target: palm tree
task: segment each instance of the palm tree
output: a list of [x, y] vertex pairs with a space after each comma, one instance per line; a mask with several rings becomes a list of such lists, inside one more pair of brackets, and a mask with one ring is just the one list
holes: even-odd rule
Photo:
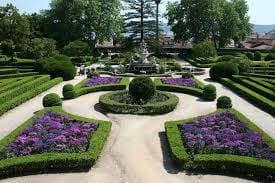
[[156, 9], [156, 38], [158, 42], [159, 40], [159, 6], [161, 2], [161, 0], [155, 0], [156, 6], [157, 4]]

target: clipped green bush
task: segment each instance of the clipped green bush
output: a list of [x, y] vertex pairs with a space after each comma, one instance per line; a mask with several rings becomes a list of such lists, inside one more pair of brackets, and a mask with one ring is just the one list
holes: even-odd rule
[[235, 57], [232, 55], [226, 55], [219, 57], [217, 60], [217, 62], [227, 62], [233, 60]]
[[254, 56], [252, 52], [247, 52], [246, 55], [247, 58], [251, 60], [254, 60]]
[[217, 109], [227, 109], [232, 108], [232, 102], [231, 98], [230, 98], [226, 96], [222, 96], [218, 98], [217, 103]]
[[218, 80], [218, 79], [223, 77], [225, 78], [229, 78], [233, 76], [231, 75], [238, 75], [239, 73], [239, 69], [237, 64], [230, 62], [220, 62], [211, 67], [210, 72], [210, 77], [214, 80]]
[[155, 84], [153, 82], [149, 77], [137, 77], [130, 82], [129, 87], [129, 92], [132, 97], [138, 102], [141, 101], [145, 101], [152, 97], [155, 94], [156, 90]]
[[63, 77], [63, 80], [66, 81], [71, 80], [75, 77], [76, 73], [76, 69], [74, 65], [72, 63], [69, 57], [61, 55], [56, 55], [56, 56], [39, 60], [36, 64], [35, 66], [38, 71], [43, 74], [50, 74], [52, 78], [61, 77]]
[[209, 101], [214, 101], [216, 98], [216, 88], [215, 86], [210, 84], [211, 85], [206, 85], [203, 91], [203, 95], [202, 96], [204, 100]]
[[192, 54], [193, 58], [202, 57], [216, 57], [217, 55], [217, 51], [213, 43], [208, 41], [209, 42], [205, 42], [195, 45], [192, 49]]
[[265, 61], [268, 61], [275, 60], [275, 54], [271, 53], [267, 55], [266, 54]]
[[64, 86], [63, 87], [62, 93], [65, 100], [66, 99], [73, 99], [77, 96], [75, 90], [74, 91], [74, 86], [72, 84], [68, 84]]
[[53, 93], [46, 95], [43, 99], [43, 106], [46, 107], [62, 106], [62, 101], [60, 97], [58, 97], [60, 96], [54, 93]]
[[254, 56], [254, 60], [257, 61], [261, 61], [262, 57], [261, 52], [257, 51], [258, 52], [255, 52]]

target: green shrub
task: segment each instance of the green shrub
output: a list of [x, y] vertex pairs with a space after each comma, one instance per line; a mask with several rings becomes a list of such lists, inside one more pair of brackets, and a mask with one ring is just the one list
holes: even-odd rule
[[214, 101], [216, 98], [216, 88], [215, 86], [210, 84], [210, 85], [205, 86], [204, 91], [203, 89], [203, 94], [202, 96], [204, 100], [209, 101]]
[[70, 80], [74, 78], [76, 74], [76, 69], [75, 67], [70, 60], [69, 57], [59, 55], [56, 56], [39, 60], [36, 65], [36, 68], [40, 73], [45, 74], [50, 74], [52, 78], [61, 77], [63, 77], [63, 80], [66, 81]]
[[173, 66], [173, 70], [179, 72], [183, 71], [182, 70], [182, 68], [180, 64], [178, 63], [174, 63]]
[[275, 54], [271, 53], [267, 55], [266, 54], [265, 61], [268, 61], [275, 60]]
[[217, 101], [217, 108], [220, 109], [220, 108], [223, 109], [227, 109], [232, 108], [232, 102], [230, 98], [226, 96], [221, 96], [223, 97], [219, 97]]
[[231, 62], [237, 64], [240, 74], [241, 73], [249, 72], [252, 62], [252, 61], [248, 59], [234, 58], [236, 59], [232, 59]]
[[155, 84], [153, 82], [149, 77], [137, 77], [130, 82], [129, 87], [129, 92], [132, 97], [138, 102], [141, 101], [145, 101], [152, 97], [155, 94], [156, 90]]
[[85, 56], [89, 54], [89, 45], [87, 43], [80, 40], [76, 40], [76, 41], [71, 42], [67, 45], [64, 48], [64, 53], [66, 56], [75, 57]]
[[165, 74], [166, 69], [164, 65], [160, 65], [159, 72], [161, 74]]
[[64, 99], [74, 99], [76, 97], [76, 93], [74, 89], [74, 86], [72, 84], [68, 84], [64, 86], [62, 91]]
[[54, 93], [53, 93], [46, 95], [43, 99], [43, 106], [46, 107], [62, 106], [62, 101], [60, 97], [58, 97], [60, 96]]
[[192, 50], [192, 55], [194, 58], [201, 57], [216, 57], [217, 55], [217, 51], [213, 43], [211, 42], [205, 42], [198, 44], [193, 47]]
[[217, 62], [227, 62], [233, 60], [235, 57], [231, 55], [226, 55], [219, 57], [217, 60]]
[[254, 60], [257, 61], [261, 61], [262, 59], [262, 57], [261, 52], [257, 51], [258, 52], [255, 52], [254, 56]]
[[123, 95], [128, 92], [126, 91], [117, 91], [119, 92], [114, 92], [110, 93], [100, 96], [99, 102], [101, 106], [108, 111], [115, 113], [126, 114], [164, 114], [173, 111], [177, 105], [179, 101], [179, 98], [175, 95], [169, 93], [159, 92], [157, 93], [163, 95], [166, 99], [163, 101], [147, 102], [149, 103], [138, 105], [140, 104], [130, 104], [119, 102], [115, 100], [114, 99], [116, 95]]
[[189, 71], [185, 73], [182, 73], [182, 78], [188, 78], [193, 77], [193, 74]]
[[247, 52], [246, 55], [247, 58], [251, 60], [254, 60], [254, 56], [252, 52]]
[[222, 77], [228, 78], [233, 76], [231, 75], [237, 75], [239, 74], [239, 70], [237, 64], [230, 62], [220, 62], [211, 67], [210, 72], [210, 77], [215, 80], [217, 80]]

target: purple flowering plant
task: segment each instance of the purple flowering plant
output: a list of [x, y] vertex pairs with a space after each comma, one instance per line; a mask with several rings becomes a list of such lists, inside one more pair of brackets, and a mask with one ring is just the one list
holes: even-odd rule
[[180, 131], [184, 146], [190, 154], [213, 154], [211, 153], [226, 154], [239, 155], [270, 160], [270, 161], [275, 162], [275, 151], [265, 143], [263, 139], [261, 134], [255, 131], [249, 129], [247, 125], [243, 122], [237, 119], [233, 113], [229, 112], [221, 112], [221, 113], [205, 116], [191, 122], [178, 125]]
[[183, 77], [181, 78], [162, 78], [161, 80], [163, 84], [174, 85], [184, 86], [191, 87], [197, 87], [197, 83], [195, 81], [193, 77]]
[[120, 82], [121, 79], [116, 77], [106, 77], [96, 76], [92, 76], [94, 77], [90, 78], [88, 82], [84, 84], [84, 87], [89, 87], [97, 85], [115, 84], [116, 83]]
[[85, 152], [87, 149], [89, 144], [89, 140], [91, 136], [98, 128], [98, 124], [79, 121], [71, 119], [66, 115], [53, 111], [49, 111], [42, 116], [35, 118], [33, 121], [34, 123], [24, 130], [20, 132], [19, 136], [15, 140], [15, 141], [8, 145], [4, 150], [6, 157], [17, 157], [36, 154], [56, 152], [65, 153], [74, 153]]

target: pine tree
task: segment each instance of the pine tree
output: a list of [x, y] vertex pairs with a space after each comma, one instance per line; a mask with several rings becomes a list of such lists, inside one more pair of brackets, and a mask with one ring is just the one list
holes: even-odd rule
[[155, 6], [155, 1], [153, 0], [123, 0], [124, 4], [125, 17], [127, 29], [127, 31], [130, 35], [131, 38], [142, 41], [151, 38], [153, 34], [154, 36], [155, 30], [155, 19], [154, 21], [155, 13], [154, 14]]

